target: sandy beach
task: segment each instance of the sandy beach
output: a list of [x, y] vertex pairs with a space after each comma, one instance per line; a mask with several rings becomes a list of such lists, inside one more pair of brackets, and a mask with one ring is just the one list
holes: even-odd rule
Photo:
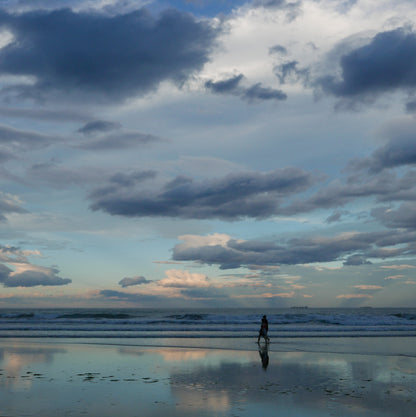
[[[43, 416], [88, 416], [92, 417], [129, 416], [254, 416], [314, 416], [413, 417], [416, 404], [416, 358], [406, 351], [414, 348], [414, 338], [404, 338], [397, 344], [395, 338], [374, 338], [370, 340], [355, 338], [338, 343], [331, 353], [331, 342], [309, 339], [311, 349], [306, 349], [307, 341], [286, 341], [286, 344], [271, 343], [268, 349], [264, 346], [259, 349], [253, 340], [234, 341], [235, 346], [210, 346], [213, 342], [208, 339], [198, 340], [199, 346], [186, 346], [186, 340], [180, 341], [182, 346], [152, 346], [138, 345], [138, 341], [111, 341], [111, 345], [101, 340], [99, 344], [62, 340], [3, 339], [0, 344], [0, 417]], [[403, 352], [393, 351], [390, 345], [403, 347]]]

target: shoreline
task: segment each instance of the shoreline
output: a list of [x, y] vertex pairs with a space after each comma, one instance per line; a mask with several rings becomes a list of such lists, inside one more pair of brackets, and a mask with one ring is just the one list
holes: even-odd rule
[[[312, 337], [298, 337], [272, 338], [269, 347], [269, 351], [284, 352], [325, 353], [394, 356], [416, 357], [416, 336], [356, 336], [328, 337], [324, 336]], [[67, 338], [63, 337], [51, 338], [22, 337], [14, 338], [0, 338], [0, 347], [4, 344], [11, 343], [31, 345], [38, 344], [112, 346], [128, 346], [140, 348], [171, 348], [237, 351], [252, 351], [257, 349], [257, 337], [228, 338], [192, 337], [165, 338], [161, 337], [149, 338], [84, 338]]]
[[60, 415], [98, 417], [169, 416], [251, 416], [257, 413], [265, 416], [286, 415], [301, 415], [305, 417], [327, 416], [396, 417], [399, 409], [401, 417], [413, 417], [416, 404], [416, 357], [387, 352], [386, 338], [376, 341], [371, 337], [372, 352], [362, 353], [370, 348], [365, 339], [354, 343], [355, 354], [340, 351], [342, 346], [332, 347], [336, 352], [312, 351], [323, 347], [318, 344], [308, 350], [302, 345], [271, 343], [267, 348], [257, 345], [252, 338], [248, 349], [234, 341], [234, 346], [209, 346], [209, 340], [204, 341], [205, 346], [183, 346], [115, 344], [116, 340], [107, 340], [98, 344], [91, 340], [66, 340], [0, 339], [0, 396], [5, 399], [0, 406], [0, 414], [12, 417], [44, 417]]

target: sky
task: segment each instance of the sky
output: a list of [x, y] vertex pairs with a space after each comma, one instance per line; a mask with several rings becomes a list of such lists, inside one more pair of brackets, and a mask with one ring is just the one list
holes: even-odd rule
[[416, 9], [414, 0], [60, 0], [0, 0], [0, 307], [98, 307], [190, 308], [199, 307], [416, 307]]

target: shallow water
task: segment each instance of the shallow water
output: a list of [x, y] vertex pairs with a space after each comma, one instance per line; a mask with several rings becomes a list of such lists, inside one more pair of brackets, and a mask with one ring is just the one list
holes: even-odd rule
[[[44, 417], [63, 415], [99, 417], [122, 416], [229, 416], [276, 415], [313, 417], [318, 416], [409, 417], [415, 414], [416, 358], [412, 357], [380, 354], [356, 354], [274, 350], [273, 344], [262, 349], [253, 343], [250, 350], [181, 347], [153, 347], [120, 345], [65, 343], [61, 340], [39, 343], [31, 339], [8, 340], [0, 342], [0, 415]], [[365, 341], [355, 338], [355, 344], [365, 344], [356, 351], [367, 350]], [[381, 345], [392, 338], [371, 338]], [[383, 349], [374, 347], [375, 351]]]

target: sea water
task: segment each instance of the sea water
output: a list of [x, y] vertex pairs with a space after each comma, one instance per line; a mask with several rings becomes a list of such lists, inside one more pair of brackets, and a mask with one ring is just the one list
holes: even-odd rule
[[266, 314], [269, 321], [269, 336], [273, 339], [323, 337], [327, 338], [352, 337], [387, 337], [391, 336], [408, 337], [416, 337], [416, 309], [394, 308], [321, 309], [315, 308], [291, 308], [289, 309], [267, 309], [267, 311], [255, 309], [140, 309], [0, 309], [0, 338], [82, 338], [89, 339], [112, 338], [135, 339], [184, 339], [213, 338], [230, 339], [257, 338], [262, 315]]

